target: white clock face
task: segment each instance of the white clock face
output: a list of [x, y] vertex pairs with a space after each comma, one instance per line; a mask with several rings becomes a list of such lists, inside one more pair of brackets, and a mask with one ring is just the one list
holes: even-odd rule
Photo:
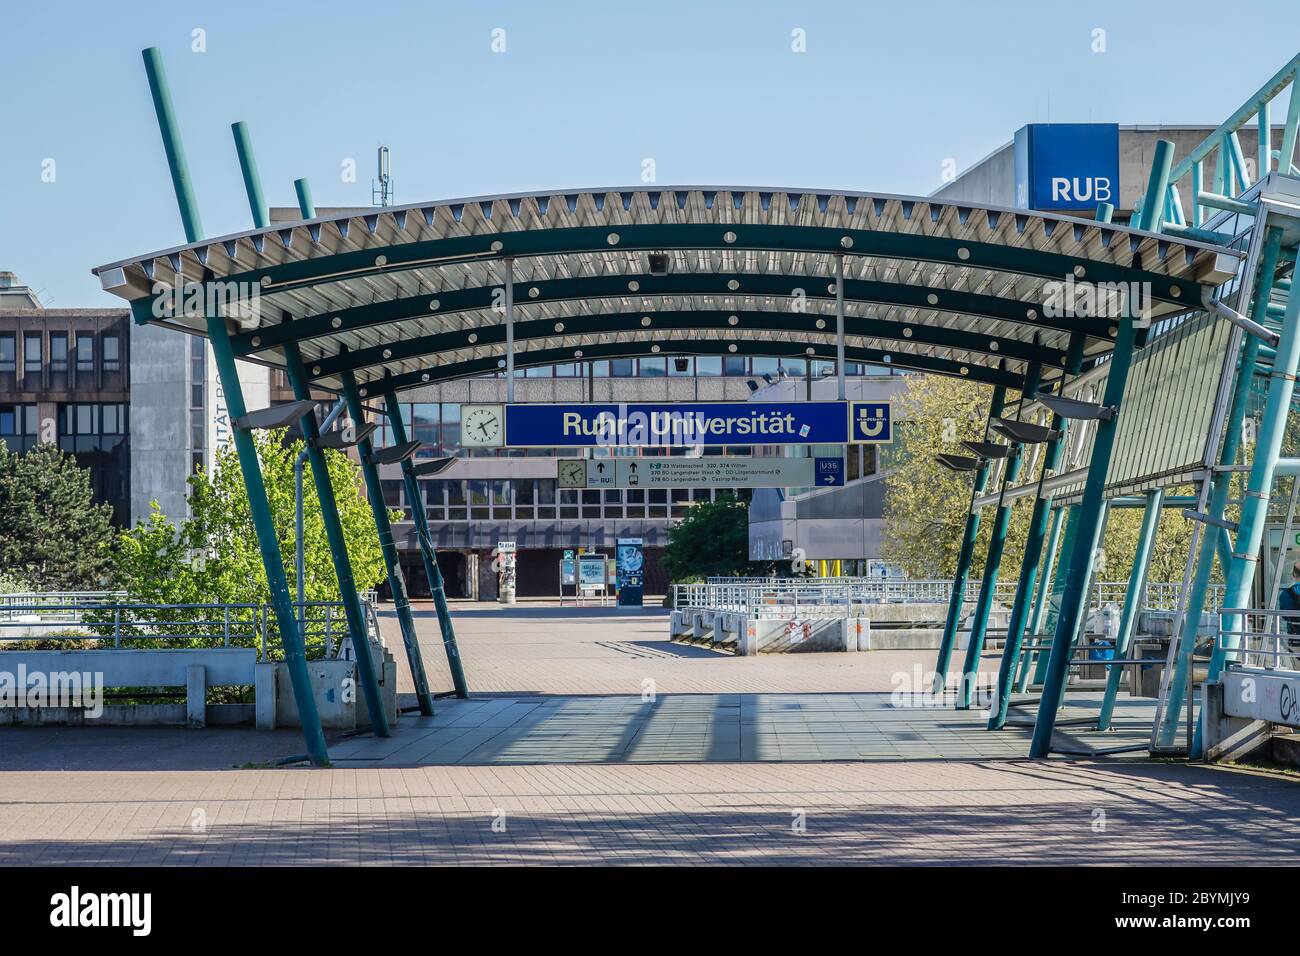
[[585, 461], [561, 461], [558, 473], [560, 487], [569, 488], [586, 488], [586, 466]]
[[484, 447], [500, 446], [504, 443], [503, 408], [499, 405], [465, 405], [462, 410], [462, 445]]

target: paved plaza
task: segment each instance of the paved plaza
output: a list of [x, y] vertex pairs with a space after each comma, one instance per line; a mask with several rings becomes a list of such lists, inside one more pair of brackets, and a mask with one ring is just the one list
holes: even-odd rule
[[[1025, 728], [988, 734], [980, 711], [893, 707], [889, 696], [901, 674], [931, 667], [932, 651], [776, 655], [740, 659], [669, 643], [664, 612], [463, 604], [453, 608], [473, 700], [440, 700], [434, 718], [403, 716], [392, 739], [334, 738], [331, 770], [271, 767], [274, 758], [301, 751], [301, 738], [293, 731], [11, 728], [0, 737], [0, 863], [154, 864], [537, 863], [737, 864], [944, 863], [1268, 864], [1293, 861], [1300, 848], [1300, 783], [1289, 776], [1160, 762], [1141, 757], [1027, 762]], [[1151, 717], [1147, 705], [1122, 699], [1108, 744], [1141, 739]], [[435, 689], [448, 687], [435, 620], [421, 607], [421, 642]], [[1081, 696], [1065, 716], [1083, 716], [1095, 703]], [[389, 645], [401, 649], [394, 619], [384, 618]], [[1080, 733], [1078, 743], [1095, 747], [1103, 735]]]

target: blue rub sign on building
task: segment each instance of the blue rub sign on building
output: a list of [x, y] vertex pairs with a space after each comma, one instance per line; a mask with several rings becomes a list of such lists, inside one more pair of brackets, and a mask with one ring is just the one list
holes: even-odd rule
[[1016, 206], [1043, 211], [1093, 211], [1102, 201], [1119, 206], [1119, 128], [1117, 124], [1062, 124], [1043, 123], [1026, 125], [1016, 132], [1014, 144]]

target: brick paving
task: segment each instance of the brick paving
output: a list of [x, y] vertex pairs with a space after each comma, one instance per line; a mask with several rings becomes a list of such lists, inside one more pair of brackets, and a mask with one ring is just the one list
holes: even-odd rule
[[[1300, 785], [1286, 777], [1138, 759], [1029, 762], [1007, 753], [924, 754], [907, 748], [939, 732], [916, 722], [969, 723], [954, 733], [974, 747], [1004, 748], [1021, 733], [989, 734], [949, 711], [897, 718], [912, 724], [878, 736], [901, 752], [869, 760], [818, 760], [801, 753], [788, 762], [746, 762], [727, 752], [664, 763], [578, 759], [594, 749], [608, 758], [618, 721], [566, 763], [530, 763], [528, 732], [508, 736], [475, 764], [340, 766], [328, 770], [226, 768], [301, 746], [296, 737], [241, 731], [0, 730], [0, 864], [574, 864], [600, 862], [640, 864], [1045, 863], [1290, 864], [1300, 849]], [[653, 679], [667, 720], [646, 758], [673, 747], [687, 751], [692, 721], [730, 709], [754, 724], [842, 722], [849, 707], [869, 723], [887, 721], [880, 703], [898, 671], [931, 664], [932, 652], [802, 655], [749, 659], [703, 656], [665, 644], [666, 621], [659, 613], [576, 616], [570, 610], [518, 608], [503, 616], [486, 607], [463, 607], [456, 616], [476, 707], [498, 709], [497, 724], [533, 723], [569, 719], [569, 701], [587, 700], [597, 722], [640, 714], [642, 679]], [[446, 687], [434, 621], [421, 617], [422, 641], [436, 687]], [[341, 763], [365, 738], [331, 742]], [[438, 718], [454, 724], [460, 703], [440, 702]], [[404, 717], [398, 737], [417, 739], [420, 722]]]

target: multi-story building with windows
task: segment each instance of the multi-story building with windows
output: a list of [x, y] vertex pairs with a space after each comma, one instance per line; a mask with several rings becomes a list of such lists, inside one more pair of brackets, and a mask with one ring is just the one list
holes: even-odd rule
[[[380, 471], [388, 504], [406, 515], [395, 527], [412, 592], [420, 595], [424, 580], [410, 518], [412, 507], [424, 507], [452, 596], [491, 598], [497, 591], [490, 555], [501, 540], [517, 544], [517, 592], [521, 597], [558, 594], [562, 550], [579, 548], [612, 554], [617, 538], [641, 537], [646, 555], [646, 593], [662, 593], [668, 582], [660, 564], [672, 520], [681, 518], [695, 501], [711, 500], [717, 491], [707, 488], [575, 490], [557, 487], [558, 449], [465, 449], [460, 444], [461, 404], [505, 402], [507, 385], [501, 374], [412, 390], [401, 395], [410, 438], [425, 442], [420, 457], [454, 459], [434, 477], [420, 479], [422, 501], [408, 501], [398, 465]], [[576, 363], [517, 371], [515, 401], [532, 402], [743, 401], [774, 385], [802, 398], [820, 384], [833, 385], [834, 363], [772, 358], [671, 356]], [[851, 365], [847, 368], [855, 387], [873, 395], [888, 395], [902, 380], [888, 369]], [[876, 467], [873, 451], [850, 456], [847, 478], [855, 480]], [[731, 455], [763, 454], [772, 450], [747, 447], [707, 448], [704, 454]], [[662, 454], [663, 449], [646, 449], [640, 454]], [[381, 444], [392, 440], [381, 430]], [[568, 449], [565, 458], [582, 454]]]
[[124, 526], [131, 521], [129, 414], [130, 378], [130, 331], [128, 313], [121, 309], [74, 309], [44, 308], [37, 294], [10, 272], [0, 272], [0, 439], [12, 450], [25, 452], [41, 442], [54, 441], [91, 472], [96, 497], [113, 505], [115, 522]]

